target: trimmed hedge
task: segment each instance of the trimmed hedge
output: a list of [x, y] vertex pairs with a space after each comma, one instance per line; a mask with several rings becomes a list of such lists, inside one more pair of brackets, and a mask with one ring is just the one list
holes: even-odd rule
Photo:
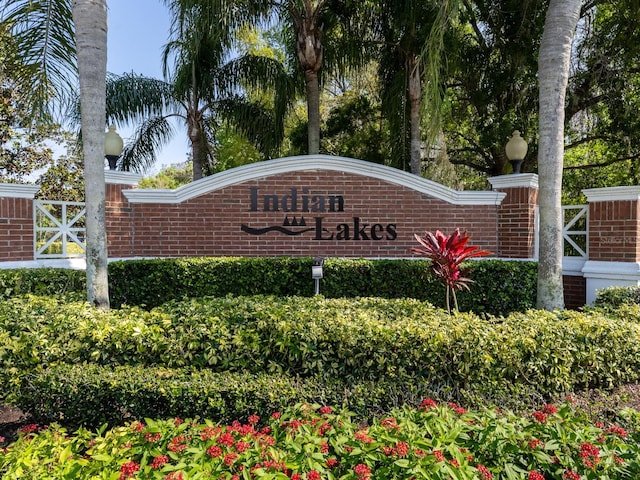
[[610, 287], [597, 291], [596, 298], [594, 302], [594, 306], [609, 311], [615, 310], [623, 305], [640, 305], [640, 287], [629, 286], [625, 287], [618, 286], [616, 287]]
[[[314, 285], [311, 279], [312, 258], [186, 258], [176, 259], [142, 260], [115, 262], [109, 265], [111, 301], [114, 306], [129, 305], [144, 305], [151, 308], [170, 300], [208, 296], [243, 295], [312, 296], [314, 292]], [[429, 271], [429, 262], [420, 260], [326, 259], [324, 266], [324, 277], [319, 285], [322, 295], [329, 298], [352, 297], [411, 298], [427, 301], [444, 308], [445, 288]], [[474, 280], [470, 291], [459, 292], [460, 309], [464, 311], [484, 312], [495, 315], [505, 315], [513, 311], [524, 311], [535, 306], [536, 298], [537, 264], [533, 262], [479, 260], [465, 263], [469, 277]]]
[[[150, 308], [174, 299], [201, 297], [205, 296], [244, 295], [311, 296], [314, 292], [314, 284], [311, 278], [312, 258], [187, 258], [175, 259], [123, 261], [110, 264], [110, 292], [113, 305], [144, 305]], [[445, 287], [429, 272], [429, 262], [421, 260], [326, 259], [324, 266], [324, 276], [320, 284], [321, 295], [329, 298], [356, 297], [409, 298], [424, 300], [441, 307], [445, 304]], [[458, 294], [461, 311], [484, 312], [495, 315], [505, 315], [514, 311], [523, 311], [534, 307], [536, 300], [537, 264], [533, 262], [490, 260], [480, 260], [464, 263], [469, 275], [474, 281], [469, 292], [463, 291]]]
[[44, 295], [53, 295], [75, 293], [82, 293], [86, 292], [86, 271], [58, 268], [21, 268], [19, 269], [0, 269], [0, 300], [9, 299], [13, 297], [27, 294]]
[[[311, 258], [282, 258], [189, 258], [121, 261], [109, 264], [110, 295], [112, 307], [119, 308], [123, 305], [137, 305], [150, 309], [171, 300], [208, 296], [245, 295], [310, 296], [314, 295], [314, 284], [311, 278]], [[327, 259], [324, 266], [324, 276], [320, 285], [321, 295], [330, 298], [355, 297], [412, 298], [427, 301], [442, 308], [445, 304], [445, 288], [430, 274], [428, 261], [416, 260]], [[476, 260], [463, 264], [473, 280], [470, 291], [459, 291], [458, 298], [461, 310], [496, 315], [506, 315], [514, 311], [524, 311], [535, 306], [537, 267], [535, 262]], [[31, 269], [0, 270], [0, 300], [26, 294], [50, 295], [76, 292], [83, 296], [86, 291], [86, 279], [84, 271], [45, 268]]]
[[0, 390], [11, 399], [24, 380], [49, 367], [64, 363], [176, 368], [187, 366], [217, 372], [264, 373], [331, 380], [411, 383], [417, 378], [434, 389], [477, 391], [501, 390], [505, 384], [533, 389], [543, 396], [589, 387], [611, 387], [640, 380], [640, 322], [612, 318], [596, 311], [555, 313], [535, 311], [513, 314], [506, 318], [484, 318], [470, 314], [450, 315], [419, 300], [370, 298], [354, 299], [256, 297], [200, 298], [170, 303], [147, 312], [139, 308], [109, 311], [94, 309], [85, 304], [37, 297], [0, 302]]
[[238, 372], [215, 373], [207, 370], [152, 368], [130, 366], [113, 368], [94, 365], [70, 365], [63, 364], [40, 371], [24, 380], [16, 400], [16, 405], [31, 414], [34, 422], [41, 424], [59, 423], [73, 429], [82, 426], [95, 429], [105, 424], [112, 426], [120, 425], [125, 421], [153, 418], [204, 418], [227, 423], [258, 413], [281, 411], [296, 404], [303, 403], [339, 406], [352, 412], [363, 421], [404, 405], [418, 405], [423, 398], [432, 397], [444, 401], [458, 401], [470, 406], [497, 402], [503, 407], [529, 408], [533, 404], [539, 405], [545, 400], [532, 389], [505, 385], [498, 390], [487, 388], [472, 392], [458, 391], [442, 385], [431, 385], [418, 376], [401, 382], [392, 379], [348, 381], [338, 378], [331, 379], [316, 377], [300, 378], [281, 373], [277, 374]]

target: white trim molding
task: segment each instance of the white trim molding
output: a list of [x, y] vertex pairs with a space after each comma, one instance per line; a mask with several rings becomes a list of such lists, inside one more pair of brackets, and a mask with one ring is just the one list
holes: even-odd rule
[[640, 286], [640, 263], [636, 262], [615, 262], [593, 261], [586, 261], [582, 271], [586, 281], [586, 300], [587, 304], [592, 305], [595, 300], [597, 291], [612, 286]]
[[562, 264], [562, 271], [563, 275], [572, 276], [584, 276], [584, 267], [587, 260], [582, 257], [568, 257], [564, 256]]
[[40, 268], [60, 268], [82, 270], [86, 270], [86, 262], [85, 257], [75, 257], [77, 258], [58, 259], [23, 261], [12, 261], [0, 262], [0, 269]]
[[40, 188], [41, 187], [37, 185], [27, 184], [0, 184], [0, 197], [19, 198], [33, 199]]
[[140, 181], [143, 177], [142, 175], [130, 172], [106, 170], [104, 176], [105, 174], [105, 184], [113, 184], [128, 185], [137, 186]]
[[488, 178], [488, 180], [494, 189], [515, 188], [517, 187], [532, 188], [538, 189], [539, 186], [538, 181], [538, 175], [530, 173], [526, 173], [524, 174], [511, 174]]
[[629, 200], [640, 200], [640, 186], [620, 186], [618, 187], [612, 187], [588, 189], [584, 189], [583, 192], [587, 198], [588, 202], [606, 201]]
[[196, 181], [175, 190], [143, 189], [125, 190], [123, 193], [130, 203], [158, 203], [175, 204], [233, 185], [274, 175], [300, 171], [320, 171], [327, 170], [372, 177], [420, 192], [455, 205], [500, 205], [506, 194], [501, 192], [483, 191], [458, 191], [423, 178], [391, 167], [355, 159], [323, 155], [307, 155], [264, 161], [237, 167]]

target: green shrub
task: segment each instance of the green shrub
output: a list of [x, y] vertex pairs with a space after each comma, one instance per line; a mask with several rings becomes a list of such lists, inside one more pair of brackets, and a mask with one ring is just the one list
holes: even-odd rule
[[59, 268], [22, 268], [20, 269], [0, 269], [0, 300], [8, 299], [13, 297], [27, 294], [44, 295], [53, 295], [66, 294], [75, 292], [80, 293], [86, 292], [86, 276], [85, 271]]
[[17, 441], [5, 449], [0, 442], [0, 474], [5, 478], [125, 479], [130, 478], [159, 479], [213, 478], [222, 479], [336, 479], [349, 480], [394, 479], [436, 480], [547, 479], [624, 480], [638, 478], [640, 474], [640, 433], [637, 428], [625, 428], [618, 424], [592, 424], [569, 404], [548, 404], [539, 410], [520, 415], [492, 410], [470, 411], [455, 404], [439, 405], [430, 398], [421, 403], [394, 410], [364, 423], [345, 410], [335, 410], [329, 406], [301, 403], [283, 411], [259, 411], [226, 423], [197, 418], [145, 419], [107, 430], [103, 428], [96, 433], [81, 429], [72, 434], [56, 425], [46, 428], [30, 425]]
[[418, 378], [429, 386], [464, 391], [486, 391], [506, 383], [533, 389], [543, 395], [590, 387], [609, 388], [640, 379], [640, 324], [633, 319], [615, 318], [596, 311], [555, 313], [535, 311], [513, 314], [505, 318], [485, 318], [471, 314], [451, 315], [416, 299], [338, 299], [258, 296], [196, 299], [168, 303], [149, 312], [136, 307], [109, 311], [94, 309], [83, 303], [65, 303], [59, 299], [28, 297], [0, 303], [0, 379], [3, 394], [10, 396], [23, 377], [58, 363], [93, 363], [106, 366], [134, 365], [176, 368], [188, 366], [218, 372], [270, 373], [313, 378], [404, 382]]
[[[129, 305], [144, 305], [150, 308], [174, 299], [193, 298], [205, 296], [244, 295], [311, 296], [315, 292], [311, 274], [312, 258], [187, 258], [181, 259], [143, 260], [115, 262], [109, 265], [112, 306]], [[319, 287], [323, 296], [331, 298], [352, 297], [413, 298], [428, 301], [437, 306], [444, 306], [444, 288], [429, 271], [428, 262], [416, 260], [327, 259], [324, 265], [324, 276]], [[534, 262], [479, 260], [463, 264], [473, 282], [470, 291], [459, 294], [460, 308], [464, 311], [484, 312], [495, 315], [505, 315], [513, 311], [523, 311], [535, 306], [537, 268]]]
[[[141, 306], [150, 309], [171, 300], [209, 296], [244, 295], [310, 296], [314, 295], [314, 284], [311, 278], [312, 258], [226, 258], [187, 258], [120, 261], [109, 263], [109, 287], [112, 307], [119, 308], [123, 305]], [[409, 260], [327, 259], [320, 287], [322, 295], [329, 298], [356, 297], [412, 298], [426, 301], [444, 308], [445, 289], [429, 271], [427, 260]], [[535, 306], [537, 266], [534, 262], [479, 260], [464, 263], [467, 274], [473, 281], [470, 291], [460, 292], [458, 297], [461, 310], [496, 315], [506, 315], [514, 311], [524, 311]], [[82, 296], [86, 291], [86, 276], [84, 271], [65, 269], [41, 268], [0, 270], [0, 300], [26, 294], [49, 295], [66, 294], [76, 292]]]
[[640, 287], [632, 287], [634, 286], [625, 287], [615, 286], [596, 291], [596, 298], [593, 305], [608, 311], [614, 310], [623, 305], [640, 305]]
[[170, 369], [159, 367], [125, 366], [112, 368], [90, 364], [74, 365], [60, 364], [42, 370], [25, 378], [16, 391], [14, 404], [31, 415], [34, 422], [41, 424], [59, 423], [74, 429], [80, 426], [97, 428], [103, 424], [120, 425], [124, 421], [148, 418], [197, 417], [227, 422], [259, 412], [279, 411], [301, 402], [338, 405], [348, 409], [361, 419], [367, 419], [403, 405], [416, 405], [425, 397], [437, 398], [443, 401], [462, 401], [469, 405], [483, 405], [498, 400], [503, 407], [526, 408], [543, 400], [530, 389], [507, 386], [498, 390], [491, 388], [460, 392], [441, 384], [430, 384], [420, 377], [397, 379], [381, 379], [376, 381], [329, 378], [318, 376], [302, 378], [283, 373], [215, 372], [190, 368]]

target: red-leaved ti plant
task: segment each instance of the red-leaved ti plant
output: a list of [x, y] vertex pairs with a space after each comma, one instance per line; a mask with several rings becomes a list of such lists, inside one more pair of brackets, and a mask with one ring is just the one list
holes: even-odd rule
[[451, 314], [450, 301], [450, 296], [453, 295], [454, 309], [459, 310], [455, 291], [464, 288], [469, 289], [468, 283], [474, 281], [464, 276], [460, 266], [466, 259], [490, 255], [490, 251], [482, 250], [477, 246], [466, 246], [470, 239], [466, 232], [462, 233], [457, 228], [452, 234], [446, 235], [437, 230], [435, 234], [426, 231], [423, 238], [416, 234], [414, 235], [420, 246], [412, 248], [410, 252], [430, 258], [431, 262], [431, 270], [446, 286], [446, 303], [447, 309]]

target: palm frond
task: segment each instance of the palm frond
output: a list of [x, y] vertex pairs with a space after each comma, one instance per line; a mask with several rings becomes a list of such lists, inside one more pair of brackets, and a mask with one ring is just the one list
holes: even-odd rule
[[[238, 94], [238, 87], [242, 86], [246, 89], [257, 89], [265, 92], [273, 98], [273, 103], [267, 107], [273, 110], [274, 131], [279, 131], [278, 135], [283, 135], [285, 117], [298, 93], [298, 83], [295, 78], [289, 75], [282, 63], [277, 60], [265, 56], [251, 55], [245, 55], [227, 63], [218, 73], [219, 83], [218, 90], [222, 95], [233, 98], [234, 94]], [[281, 139], [275, 142], [280, 143]]]
[[262, 153], [269, 158], [276, 152], [281, 143], [284, 136], [284, 130], [281, 122], [274, 121], [273, 112], [266, 109], [261, 105], [249, 101], [241, 97], [237, 96], [218, 101], [216, 110], [220, 117], [246, 136], [249, 141]]
[[76, 87], [77, 65], [71, 5], [71, 0], [8, 0], [0, 13], [0, 21], [10, 26], [11, 32], [21, 66], [12, 75], [14, 81], [19, 85], [24, 97], [22, 101], [29, 107], [31, 117], [35, 120], [49, 120], [55, 111], [62, 107]]
[[421, 63], [423, 67], [423, 111], [430, 112], [425, 123], [424, 136], [427, 145], [432, 145], [436, 143], [436, 139], [441, 130], [441, 117], [444, 95], [441, 76], [445, 62], [445, 48], [444, 41], [445, 35], [457, 18], [462, 0], [443, 0], [441, 4], [433, 24], [428, 38], [424, 45], [421, 55]]
[[166, 117], [153, 117], [140, 124], [135, 133], [134, 139], [126, 145], [120, 160], [120, 165], [121, 169], [142, 172], [152, 166], [156, 159], [156, 155], [159, 150], [171, 140], [175, 133], [173, 128]]
[[178, 101], [174, 98], [172, 85], [161, 80], [146, 77], [132, 73], [128, 73], [120, 76], [110, 75], [107, 79], [106, 87], [107, 91], [107, 97], [106, 112], [108, 123], [125, 124], [138, 122], [150, 117], [165, 115], [169, 111], [174, 111], [179, 109]]

